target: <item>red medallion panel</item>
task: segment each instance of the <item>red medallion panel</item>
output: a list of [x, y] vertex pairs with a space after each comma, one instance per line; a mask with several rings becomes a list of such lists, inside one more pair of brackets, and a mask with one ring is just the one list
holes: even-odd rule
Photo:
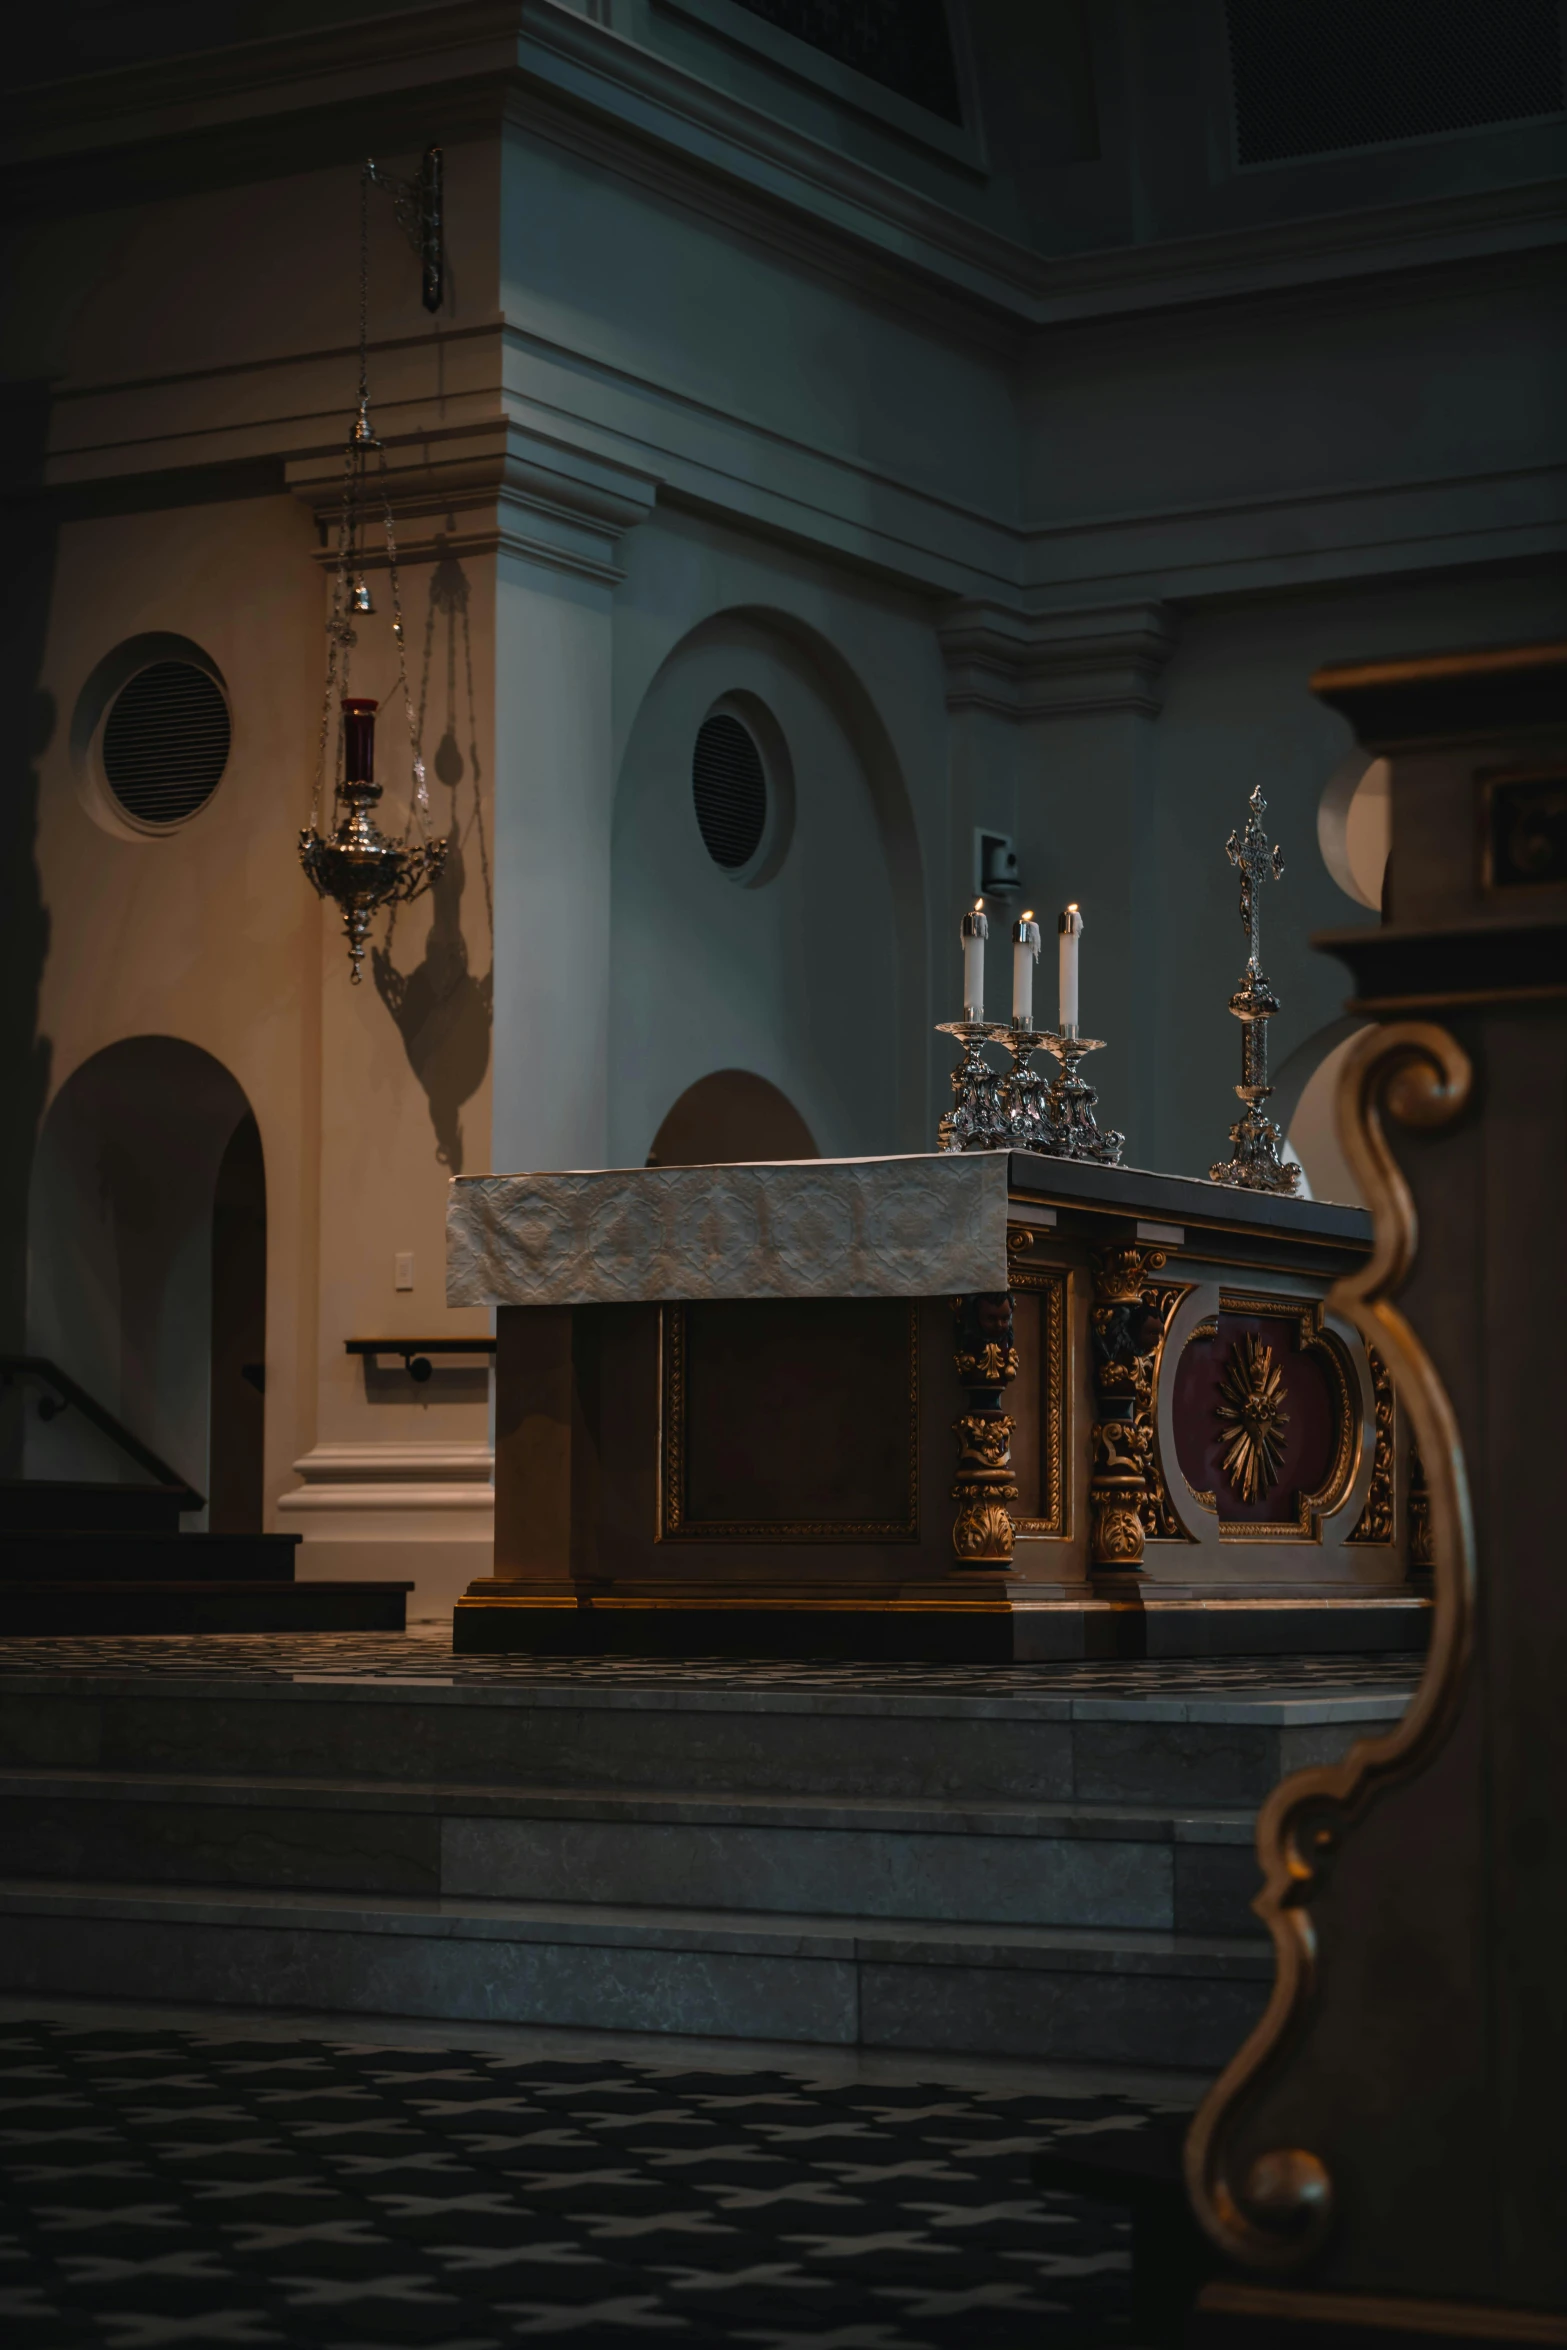
[[1337, 1342], [1317, 1329], [1315, 1308], [1286, 1302], [1223, 1299], [1218, 1319], [1200, 1324], [1186, 1344], [1176, 1370], [1173, 1419], [1179, 1470], [1197, 1499], [1215, 1510], [1222, 1526], [1312, 1540], [1316, 1515], [1340, 1501], [1354, 1473], [1356, 1422], [1348, 1368]]

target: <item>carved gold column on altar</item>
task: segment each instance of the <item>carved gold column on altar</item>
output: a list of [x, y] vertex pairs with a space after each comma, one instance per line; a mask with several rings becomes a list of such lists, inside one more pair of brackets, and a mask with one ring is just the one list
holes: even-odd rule
[[1148, 1359], [1163, 1333], [1159, 1316], [1144, 1292], [1149, 1276], [1165, 1267], [1164, 1251], [1131, 1245], [1101, 1250], [1093, 1258], [1094, 1301], [1090, 1320], [1097, 1416], [1092, 1426], [1090, 1565], [1097, 1570], [1136, 1570], [1144, 1559], [1144, 1517], [1154, 1432], [1147, 1408], [1149, 1389]]
[[1563, 2155], [1567, 2052], [1561, 1984], [1567, 1943], [1567, 1591], [1561, 1525], [1562, 1332], [1567, 1323], [1562, 1207], [1567, 1160], [1567, 643], [1323, 672], [1315, 687], [1391, 765], [1393, 819], [1389, 918], [1322, 941], [1355, 975], [1349, 1010], [1370, 1024], [1346, 1062], [1338, 1105], [1343, 1146], [1376, 1222], [1373, 1255], [1326, 1299], [1373, 1350], [1410, 1432], [1409, 1566], [1431, 1574], [1435, 1621], [1419, 1691], [1397, 1729], [1276, 1787], [1259, 1817], [1260, 1913], [1276, 1946], [1276, 1982], [1266, 2014], [1201, 2108], [1187, 2144], [1187, 2179], [1197, 2217], [1231, 2268], [1202, 2292], [1193, 2343], [1265, 2345], [1387, 2334], [1390, 2342], [1567, 2342], [1567, 2209]]
[[1015, 1422], [1001, 1408], [1003, 1391], [1017, 1376], [1018, 1356], [1014, 1341], [1013, 1302], [1009, 1291], [970, 1294], [954, 1300], [956, 1331], [955, 1366], [967, 1406], [954, 1423], [959, 1462], [952, 1495], [959, 1505], [953, 1528], [953, 1550], [964, 1566], [1009, 1565], [1013, 1554], [1014, 1530], [1008, 1507], [1019, 1495], [1012, 1473], [1010, 1444]]

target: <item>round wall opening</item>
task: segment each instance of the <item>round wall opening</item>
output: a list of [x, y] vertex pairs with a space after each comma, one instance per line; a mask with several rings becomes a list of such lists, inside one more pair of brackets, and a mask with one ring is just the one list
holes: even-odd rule
[[714, 862], [728, 873], [737, 875], [751, 865], [763, 843], [768, 817], [767, 776], [760, 749], [749, 729], [733, 714], [721, 710], [707, 717], [698, 730], [692, 761], [693, 800], [703, 843]]
[[162, 830], [182, 824], [210, 800], [225, 770], [231, 743], [230, 713], [222, 690], [208, 671], [182, 659], [163, 659], [137, 670], [116, 693], [103, 724], [101, 756], [104, 779], [118, 807], [138, 825]]

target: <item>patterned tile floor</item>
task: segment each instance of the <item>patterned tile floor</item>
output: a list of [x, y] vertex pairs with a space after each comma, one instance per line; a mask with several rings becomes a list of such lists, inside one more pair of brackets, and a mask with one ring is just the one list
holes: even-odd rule
[[163, 2350], [164, 2345], [342, 2345], [344, 2350], [486, 2350], [516, 2343], [738, 2345], [769, 2350], [1092, 2350], [1130, 2344], [1128, 2228], [1112, 2210], [1032, 2188], [1028, 2158], [1047, 2143], [1181, 2107], [1091, 2088], [819, 2079], [792, 2070], [720, 2071], [589, 2055], [564, 2059], [483, 2048], [258, 2032], [246, 2019], [203, 2021], [198, 2030], [15, 2015], [0, 2022], [0, 2330], [9, 2350]]
[[0, 1638], [0, 1680], [12, 1675], [161, 1675], [426, 1679], [467, 1684], [586, 1683], [624, 1687], [673, 1685], [989, 1696], [1311, 1695], [1331, 1690], [1414, 1688], [1420, 1660], [1410, 1654], [1107, 1661], [1025, 1664], [873, 1664], [831, 1659], [787, 1661], [718, 1657], [672, 1660], [620, 1657], [453, 1654], [449, 1628], [432, 1626], [398, 1634], [321, 1633], [167, 1637]]

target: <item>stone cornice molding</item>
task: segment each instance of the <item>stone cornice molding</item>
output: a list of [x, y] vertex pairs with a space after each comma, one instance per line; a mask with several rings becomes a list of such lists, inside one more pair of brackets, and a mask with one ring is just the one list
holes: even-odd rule
[[613, 145], [618, 168], [651, 186], [724, 178], [745, 210], [811, 218], [811, 245], [858, 248], [907, 282], [943, 285], [969, 311], [1015, 330], [1199, 304], [1557, 244], [1567, 237], [1567, 184], [1559, 179], [1066, 255], [1039, 253], [966, 213], [788, 125], [557, 0], [453, 0], [449, 3], [125, 68], [14, 93], [1, 119], [5, 157], [13, 167], [108, 153], [310, 114], [425, 96], [430, 106], [487, 101], [535, 129], [543, 112], [553, 139]]
[[[500, 419], [387, 443], [387, 485], [402, 558], [412, 563], [434, 559], [438, 553], [505, 552], [611, 585], [624, 575], [618, 557], [621, 538], [652, 510], [658, 491], [657, 479]], [[324, 535], [317, 559], [325, 565], [335, 563], [335, 525], [341, 494], [343, 455], [335, 451], [296, 460], [285, 469], [289, 486], [315, 513]], [[372, 528], [370, 564], [376, 564]]]
[[1034, 615], [993, 602], [971, 601], [953, 607], [938, 628], [948, 678], [947, 704], [953, 711], [982, 710], [1017, 721], [1126, 712], [1154, 718], [1162, 707], [1161, 677], [1175, 642], [1174, 621], [1167, 607], [1155, 601], [1093, 606]]

